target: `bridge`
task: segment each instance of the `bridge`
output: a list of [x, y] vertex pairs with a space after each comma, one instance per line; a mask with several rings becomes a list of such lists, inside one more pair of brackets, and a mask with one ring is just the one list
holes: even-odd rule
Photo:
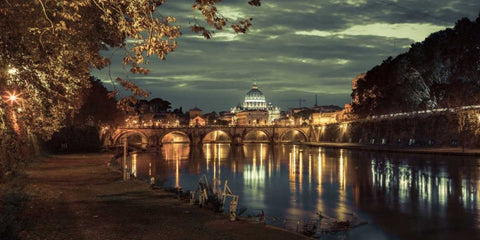
[[[322, 125], [306, 126], [206, 126], [190, 127], [186, 126], [180, 127], [158, 128], [125, 127], [116, 129], [102, 136], [105, 146], [117, 146], [123, 143], [126, 138], [130, 146], [145, 149], [151, 147], [158, 147], [166, 143], [188, 143], [192, 145], [199, 145], [203, 143], [229, 143], [233, 145], [240, 145], [244, 143], [263, 143], [314, 142], [326, 141], [331, 142], [364, 142], [373, 143], [372, 139], [386, 139], [390, 142], [396, 142], [400, 139], [407, 138], [428, 140], [437, 137], [437, 141], [444, 145], [448, 141], [440, 142], [439, 136], [446, 133], [436, 133], [434, 128], [430, 133], [425, 135], [425, 128], [417, 129], [417, 125], [408, 125], [410, 120], [401, 121], [406, 118], [416, 118], [423, 119], [427, 116], [450, 114], [457, 112], [474, 110], [477, 119], [480, 114], [480, 104], [452, 109], [447, 108], [401, 113], [395, 113], [371, 116], [363, 119], [353, 119], [348, 121], [338, 122]], [[401, 122], [406, 124], [403, 130], [395, 132], [392, 127], [387, 124], [376, 126], [367, 123], [374, 123], [384, 121], [389, 121], [395, 124]], [[449, 135], [457, 139], [456, 130]], [[453, 124], [458, 124], [454, 120]]]
[[300, 142], [310, 141], [314, 142], [319, 140], [319, 133], [318, 129], [311, 126], [299, 127], [277, 126], [204, 126], [200, 127], [182, 127], [160, 128], [119, 128], [110, 134], [104, 145], [119, 145], [127, 138], [129, 143], [136, 143], [143, 148], [157, 147], [167, 143], [188, 143], [195, 145], [206, 143], [229, 143], [233, 145], [240, 145], [244, 143], [277, 143]]

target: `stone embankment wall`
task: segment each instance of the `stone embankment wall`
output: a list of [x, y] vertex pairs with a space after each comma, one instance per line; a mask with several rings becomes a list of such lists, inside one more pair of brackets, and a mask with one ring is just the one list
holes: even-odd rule
[[319, 141], [334, 142], [347, 142], [369, 144], [383, 144], [405, 146], [461, 146], [464, 142], [466, 147], [480, 147], [480, 138], [478, 134], [478, 130], [480, 126], [471, 126], [465, 127], [466, 131], [459, 131], [458, 122], [458, 117], [454, 114], [449, 115], [438, 115], [420, 116], [399, 118], [377, 119], [331, 125], [326, 126], [320, 129]]

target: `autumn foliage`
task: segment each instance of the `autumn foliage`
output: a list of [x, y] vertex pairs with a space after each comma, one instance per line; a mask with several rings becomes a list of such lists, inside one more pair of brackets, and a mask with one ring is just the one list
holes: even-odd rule
[[[0, 103], [0, 124], [3, 137], [0, 141], [0, 154], [2, 158], [0, 172], [6, 172], [10, 161], [4, 159], [19, 155], [20, 140], [27, 141], [32, 135], [47, 139], [62, 127], [66, 118], [75, 114], [82, 105], [82, 100], [79, 93], [90, 86], [90, 70], [94, 68], [101, 69], [107, 67], [111, 62], [110, 56], [102, 56], [101, 50], [120, 50], [123, 54], [123, 62], [130, 70], [131, 74], [148, 74], [150, 70], [146, 67], [149, 56], [163, 59], [177, 48], [176, 38], [181, 36], [180, 27], [173, 16], [162, 16], [161, 11], [162, 4], [169, 4], [164, 0], [34, 0], [4, 0], [0, 5], [0, 79], [0, 92], [4, 98]], [[222, 30], [229, 20], [220, 15], [215, 5], [222, 0], [194, 0], [192, 6], [193, 10], [204, 18], [203, 24], [198, 22], [190, 28], [208, 38], [212, 36], [212, 30]], [[148, 93], [141, 89], [130, 79], [116, 78], [116, 86], [121, 86], [135, 95], [145, 97]], [[246, 32], [251, 25], [249, 17], [239, 23], [230, 25], [237, 32]], [[9, 102], [6, 95], [11, 92], [22, 93], [18, 100]], [[119, 100], [120, 106], [128, 106], [129, 101], [134, 101], [134, 97], [126, 97]], [[260, 1], [248, 1], [251, 6], [260, 6]], [[112, 95], [116, 95], [120, 91], [114, 91]]]

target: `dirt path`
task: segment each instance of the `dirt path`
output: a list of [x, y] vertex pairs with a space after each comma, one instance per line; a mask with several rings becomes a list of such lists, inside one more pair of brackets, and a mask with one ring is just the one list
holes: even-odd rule
[[151, 190], [146, 183], [136, 180], [125, 182], [121, 181], [121, 174], [110, 170], [105, 166], [105, 162], [110, 159], [112, 155], [102, 154], [84, 154], [51, 156], [41, 158], [27, 169], [28, 179], [27, 192], [31, 197], [26, 211], [27, 229], [21, 233], [22, 239], [170, 239], [307, 239], [303, 236], [259, 224], [249, 223], [245, 221], [229, 222], [225, 216], [181, 202], [162, 190]]

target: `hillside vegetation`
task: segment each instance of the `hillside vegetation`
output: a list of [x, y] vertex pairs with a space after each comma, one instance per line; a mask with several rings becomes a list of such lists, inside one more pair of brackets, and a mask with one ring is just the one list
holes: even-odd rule
[[380, 65], [373, 68], [366, 73], [358, 76], [354, 81], [352, 96], [352, 105], [354, 112], [362, 116], [399, 112], [406, 112], [420, 110], [480, 104], [480, 16], [474, 22], [466, 18], [458, 20], [453, 29], [448, 29], [433, 33], [422, 42], [413, 44], [407, 53], [401, 54], [394, 58], [390, 57]]

